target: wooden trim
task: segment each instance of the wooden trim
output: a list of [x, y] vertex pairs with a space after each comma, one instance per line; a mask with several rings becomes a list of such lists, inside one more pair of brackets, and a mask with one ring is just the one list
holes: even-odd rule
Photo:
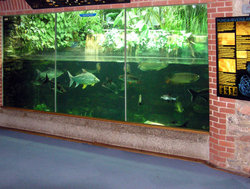
[[146, 124], [129, 122], [112, 120], [97, 118], [87, 117], [75, 115], [61, 113], [51, 112], [47, 112], [36, 110], [20, 108], [13, 107], [9, 107], [3, 106], [2, 109], [13, 110], [21, 111], [26, 112], [37, 113], [53, 115], [69, 117], [85, 119], [98, 121], [109, 122], [119, 124], [121, 124], [125, 126], [129, 125], [130, 126], [137, 126], [149, 128], [153, 128], [160, 129], [176, 131], [192, 133], [207, 135], [209, 135], [209, 131], [201, 131], [189, 129], [183, 128], [179, 128], [164, 126], [150, 125]]

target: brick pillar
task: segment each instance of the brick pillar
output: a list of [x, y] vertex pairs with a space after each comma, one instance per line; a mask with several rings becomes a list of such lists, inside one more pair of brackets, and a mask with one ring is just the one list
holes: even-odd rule
[[2, 55], [3, 57], [2, 50], [2, 42], [3, 44], [2, 39], [2, 35], [3, 37], [2, 30], [2, 25], [3, 27], [2, 20], [2, 16], [0, 16], [0, 106], [4, 105], [3, 104], [2, 99], [3, 95], [2, 97], [3, 92], [2, 89]]

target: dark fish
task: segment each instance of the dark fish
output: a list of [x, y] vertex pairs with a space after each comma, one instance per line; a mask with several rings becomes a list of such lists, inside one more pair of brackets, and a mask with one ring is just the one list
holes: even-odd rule
[[[136, 84], [140, 83], [139, 79], [135, 76], [131, 74], [127, 74], [127, 83], [130, 84]], [[120, 75], [119, 78], [120, 80], [124, 81], [124, 75]]]
[[106, 88], [107, 89], [116, 94], [118, 94], [118, 87], [112, 80], [107, 77], [105, 82], [103, 84], [102, 82], [102, 87]]
[[193, 89], [188, 89], [188, 91], [191, 95], [191, 102], [193, 102], [198, 98], [196, 97], [200, 97], [206, 101], [208, 101], [208, 99], [209, 89], [203, 89], [199, 91], [191, 90]]
[[[48, 76], [46, 74], [46, 77], [42, 84], [48, 84], [52, 90], [54, 90], [55, 84], [56, 83], [52, 80], [49, 80]], [[56, 88], [57, 86], [57, 92], [61, 93], [65, 93], [66, 91], [64, 87], [59, 83], [57, 82]]]

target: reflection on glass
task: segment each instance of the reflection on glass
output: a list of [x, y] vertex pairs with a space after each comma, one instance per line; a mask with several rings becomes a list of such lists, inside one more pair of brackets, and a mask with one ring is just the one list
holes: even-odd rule
[[[103, 10], [96, 10], [76, 12], [68, 12], [52, 14], [29, 15], [10, 17], [4, 17], [4, 104], [8, 106], [19, 107], [44, 111], [54, 111], [62, 113], [115, 120], [126, 120], [133, 122], [163, 126], [208, 130], [209, 123], [208, 118], [209, 113], [208, 92], [208, 61], [207, 38], [207, 18], [205, 5], [174, 6]], [[124, 39], [126, 30], [126, 42]], [[125, 22], [125, 12], [127, 17]]]
[[208, 71], [207, 36], [207, 17], [205, 5], [189, 5], [187, 6], [170, 6], [164, 7], [132, 8], [127, 10], [127, 52], [128, 68], [127, 88], [128, 94], [127, 103], [128, 121], [155, 125], [208, 130], [209, 123], [208, 118], [209, 113], [208, 90]]
[[[124, 44], [124, 17], [121, 10], [97, 10], [93, 11], [89, 11], [62, 13], [57, 14], [57, 71], [64, 71], [63, 76], [57, 80], [58, 95], [57, 96], [57, 104], [58, 112], [77, 115], [117, 120], [124, 120], [124, 88], [123, 81], [118, 78], [123, 74]], [[121, 23], [115, 22], [115, 18], [120, 15]]]
[[54, 30], [55, 26], [55, 18], [54, 14], [43, 14], [39, 15], [27, 15], [8, 17], [4, 17], [4, 92], [4, 105], [6, 106], [19, 107], [47, 111], [54, 111], [54, 102], [53, 104], [54, 97], [52, 81], [55, 77], [54, 70], [54, 52], [55, 34]]

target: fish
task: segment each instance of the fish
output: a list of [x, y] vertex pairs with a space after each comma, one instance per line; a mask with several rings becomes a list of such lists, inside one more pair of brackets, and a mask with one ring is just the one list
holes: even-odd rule
[[138, 69], [140, 69], [142, 71], [151, 71], [155, 70], [158, 71], [167, 67], [168, 65], [167, 63], [163, 63], [147, 62], [141, 62], [140, 64], [139, 62]]
[[181, 102], [179, 101], [178, 100], [175, 104], [175, 111], [179, 112], [177, 113], [181, 113], [185, 110], [184, 109]]
[[[42, 79], [40, 80], [46, 79], [46, 75], [50, 81], [51, 80], [55, 78], [55, 69], [51, 68], [47, 69], [49, 70], [43, 71], [43, 72], [38, 69], [36, 69], [37, 74], [37, 78], [36, 78], [37, 80]], [[56, 78], [60, 77], [63, 73], [63, 71], [57, 69], [56, 72]]]
[[138, 103], [138, 105], [142, 105], [142, 96], [143, 95], [139, 94]]
[[176, 101], [177, 98], [175, 97], [173, 97], [169, 95], [163, 95], [162, 94], [161, 99], [168, 101]]
[[80, 84], [84, 85], [83, 86], [82, 89], [84, 89], [89, 85], [93, 86], [100, 81], [95, 75], [89, 72], [88, 72], [84, 69], [82, 69], [82, 73], [75, 76], [72, 76], [70, 72], [68, 70], [67, 72], [69, 76], [70, 80], [69, 88], [70, 87], [71, 87], [74, 82], [75, 82], [75, 88]]
[[[46, 77], [42, 84], [49, 84], [50, 88], [53, 90], [54, 90], [55, 84], [54, 80], [49, 80], [48, 76], [46, 74]], [[58, 81], [56, 85], [57, 91], [57, 92], [61, 93], [65, 93], [66, 91], [64, 87], [63, 87]]]
[[[127, 83], [132, 84], [136, 84], [140, 83], [139, 79], [135, 76], [131, 74], [127, 74]], [[124, 81], [124, 75], [120, 75], [119, 78], [120, 80]]]
[[98, 73], [100, 72], [101, 68], [101, 64], [100, 63], [96, 63], [96, 69]]
[[200, 76], [198, 74], [186, 72], [181, 72], [183, 73], [175, 73], [172, 77], [167, 79], [166, 82], [168, 85], [169, 83], [176, 84], [187, 84], [195, 82], [199, 80]]
[[193, 102], [199, 97], [206, 101], [208, 101], [209, 95], [208, 97], [209, 91], [209, 89], [205, 88], [207, 89], [204, 89], [197, 91], [190, 89], [188, 89], [188, 91], [191, 95], [191, 102]]
[[164, 124], [156, 122], [153, 122], [148, 120], [143, 123], [145, 124], [156, 125], [160, 126], [164, 126]]
[[102, 87], [106, 88], [107, 89], [116, 94], [118, 94], [118, 87], [112, 80], [107, 77], [105, 82], [102, 83]]

